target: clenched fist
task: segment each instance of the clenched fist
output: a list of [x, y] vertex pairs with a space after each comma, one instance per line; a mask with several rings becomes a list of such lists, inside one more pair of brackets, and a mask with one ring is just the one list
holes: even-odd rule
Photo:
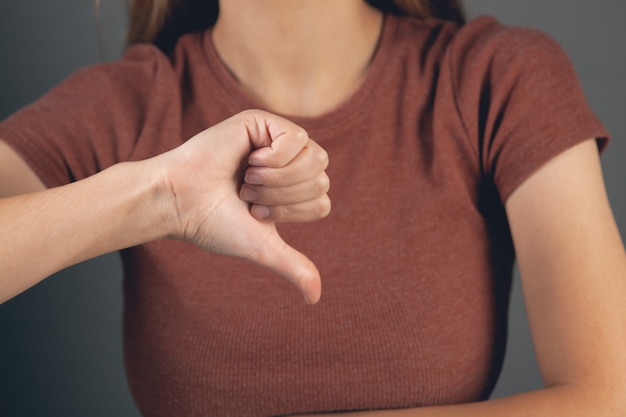
[[318, 220], [324, 217], [330, 212], [330, 201], [328, 197], [329, 180], [324, 171], [329, 163], [326, 152], [307, 136], [306, 131], [286, 119], [262, 111], [250, 110], [241, 113], [198, 134], [179, 147], [166, 154], [168, 178], [176, 206], [178, 223], [174, 237], [188, 241], [215, 253], [239, 257], [268, 268], [283, 276], [299, 289], [308, 303], [317, 303], [321, 294], [321, 283], [318, 270], [308, 258], [284, 242], [277, 232], [275, 222]]

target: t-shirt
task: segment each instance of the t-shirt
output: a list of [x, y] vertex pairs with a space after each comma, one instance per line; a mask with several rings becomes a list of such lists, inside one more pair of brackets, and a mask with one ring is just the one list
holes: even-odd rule
[[[388, 15], [367, 75], [360, 88], [339, 107], [317, 118], [287, 117], [301, 125], [329, 153], [332, 209], [330, 217], [314, 223], [278, 225], [282, 238], [314, 260], [321, 273], [324, 291], [319, 305], [306, 306], [296, 289], [274, 274], [238, 259], [213, 255], [184, 242], [162, 240], [123, 250], [124, 286], [124, 348], [130, 390], [145, 416], [270, 416], [311, 412], [397, 408], [476, 401], [487, 398], [500, 372], [506, 336], [507, 308], [514, 252], [503, 204], [520, 183], [556, 154], [586, 139], [596, 137], [601, 148], [607, 141], [606, 133], [588, 107], [571, 65], [561, 48], [546, 35], [529, 29], [507, 27], [486, 16], [459, 28], [449, 23]], [[183, 36], [171, 57], [148, 45], [132, 46], [120, 61], [81, 70], [33, 104], [0, 124], [0, 136], [18, 150], [49, 188], [84, 178], [118, 162], [145, 159], [176, 147], [190, 137], [244, 109], [259, 107], [243, 90], [215, 52], [209, 31]]]

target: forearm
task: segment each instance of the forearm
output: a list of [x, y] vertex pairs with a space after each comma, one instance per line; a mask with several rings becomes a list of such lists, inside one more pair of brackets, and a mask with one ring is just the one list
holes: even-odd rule
[[171, 220], [172, 196], [168, 194], [160, 169], [154, 169], [155, 161], [145, 161], [119, 164], [91, 177], [68, 185], [30, 194], [12, 197], [0, 200], [0, 303], [16, 295], [57, 271], [73, 264], [105, 253], [167, 236]]
[[[612, 388], [607, 386], [597, 386], [594, 392], [588, 391], [566, 384], [498, 399], [472, 403], [447, 406], [427, 407], [419, 408], [347, 413], [337, 414], [337, 417], [434, 417], [499, 417], [503, 416], [512, 417], [526, 417], [530, 416], [543, 417], [616, 417], [622, 415], [623, 409], [619, 404], [622, 400], [611, 395]], [[320, 414], [320, 416], [329, 417], [335, 414]]]

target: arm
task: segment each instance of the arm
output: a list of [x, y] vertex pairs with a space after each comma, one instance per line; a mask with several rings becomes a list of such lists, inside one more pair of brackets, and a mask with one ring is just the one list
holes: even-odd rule
[[[10, 161], [2, 171], [2, 194], [15, 196], [0, 200], [0, 265], [0, 301], [4, 301], [64, 267], [107, 252], [162, 238], [182, 239], [218, 253], [240, 257], [272, 269], [294, 283], [310, 303], [318, 300], [320, 291], [319, 274], [309, 259], [284, 243], [277, 233], [273, 221], [287, 217], [296, 221], [311, 220], [325, 216], [329, 209], [328, 197], [319, 184], [326, 179], [320, 162], [325, 155], [297, 125], [263, 112], [245, 112], [199, 134], [171, 152], [143, 161], [118, 164], [82, 181], [47, 190], [5, 144], [0, 147], [0, 159]], [[264, 220], [252, 217], [248, 204], [238, 196], [242, 164], [249, 157], [250, 170], [261, 184], [245, 187], [257, 190], [256, 206]], [[25, 174], [25, 183], [8, 177], [13, 168]], [[284, 180], [285, 174], [291, 174], [295, 180]], [[37, 191], [31, 194], [13, 195], [30, 191]]]
[[526, 181], [511, 195], [506, 204], [519, 264], [532, 334], [545, 388], [541, 390], [478, 403], [442, 407], [342, 414], [343, 416], [400, 417], [545, 416], [592, 417], [621, 416], [626, 408], [626, 298], [626, 255], [605, 194], [595, 141], [586, 141], [554, 158]]

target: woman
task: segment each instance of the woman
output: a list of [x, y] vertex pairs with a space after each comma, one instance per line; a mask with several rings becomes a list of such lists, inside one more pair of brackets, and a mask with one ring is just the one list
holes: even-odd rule
[[[603, 191], [596, 142], [604, 146], [606, 134], [586, 108], [572, 71], [559, 48], [539, 33], [505, 28], [486, 18], [457, 29], [453, 24], [386, 15], [359, 0], [342, 2], [232, 1], [222, 3], [213, 30], [181, 39], [170, 58], [149, 46], [132, 48], [121, 63], [81, 72], [32, 107], [4, 122], [0, 135], [6, 142], [0, 155], [6, 195], [40, 190], [77, 179], [73, 184], [1, 201], [2, 232], [15, 243], [2, 251], [2, 297], [9, 297], [63, 266], [103, 252], [138, 245], [123, 251], [126, 276], [125, 344], [130, 386], [145, 415], [276, 415], [357, 410], [356, 415], [616, 415], [623, 407], [624, 281], [624, 252]], [[537, 353], [547, 389], [485, 403], [500, 366], [513, 243], [520, 266]], [[316, 307], [304, 308], [273, 274], [233, 259], [211, 255], [186, 243], [155, 239], [175, 236], [219, 253], [241, 256], [272, 268], [293, 281], [311, 303], [320, 298], [319, 277], [311, 264], [281, 242], [273, 227], [276, 221], [282, 237], [315, 261], [323, 278], [325, 295]], [[332, 180], [333, 214], [321, 222], [299, 223], [324, 217], [329, 211], [327, 174]], [[238, 113], [257, 106], [288, 117], [259, 112]], [[155, 37], [161, 48], [169, 50], [168, 38]], [[25, 262], [34, 252], [42, 262]], [[33, 239], [43, 229], [47, 240]], [[59, 107], [65, 117], [57, 122]]]

